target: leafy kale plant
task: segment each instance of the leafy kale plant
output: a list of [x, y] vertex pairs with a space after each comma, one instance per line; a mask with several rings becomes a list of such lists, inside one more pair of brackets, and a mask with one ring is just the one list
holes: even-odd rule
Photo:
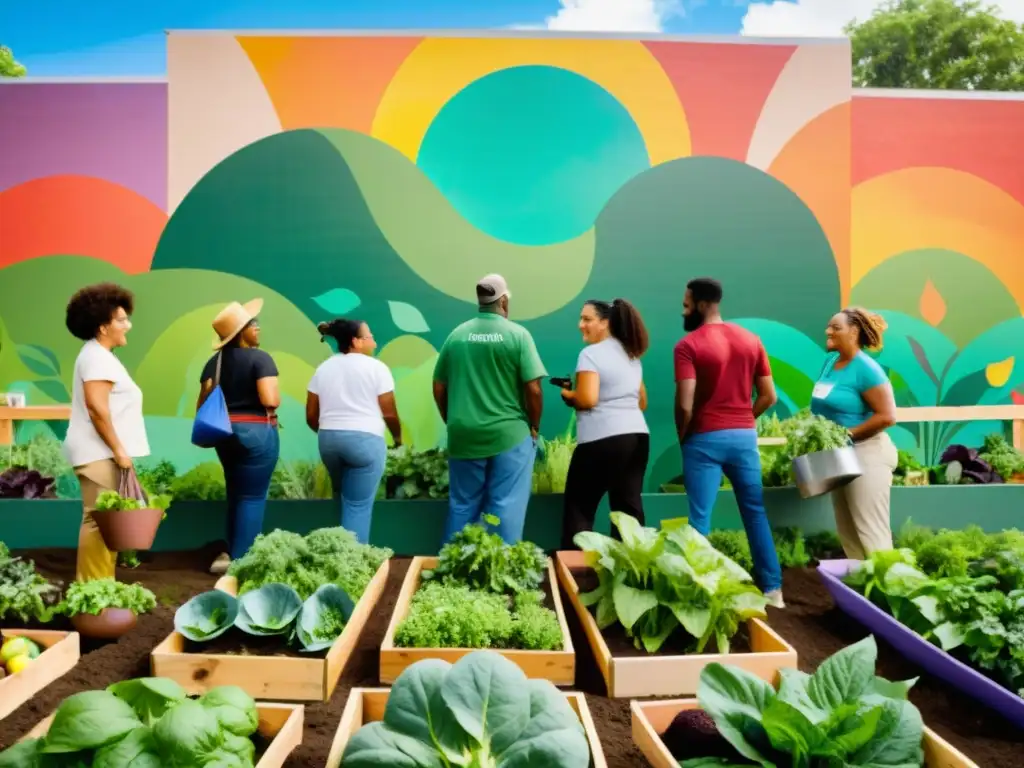
[[877, 649], [873, 636], [869, 637], [827, 658], [812, 676], [794, 669], [782, 670], [778, 691], [761, 678], [735, 667], [712, 663], [702, 671], [698, 691], [698, 702], [741, 758], [681, 756], [680, 768], [738, 768], [746, 766], [809, 768], [865, 768], [922, 766], [924, 759], [922, 747], [923, 723], [919, 711], [907, 699], [907, 693], [916, 680], [894, 683], [874, 675]]
[[46, 766], [90, 766], [96, 768], [181, 768], [196, 766], [231, 768], [253, 768], [255, 761], [255, 745], [250, 736], [257, 731], [258, 717], [255, 702], [240, 688], [233, 686], [215, 687], [198, 699], [191, 699], [176, 682], [163, 678], [141, 678], [116, 683], [105, 690], [87, 691], [70, 696], [61, 703], [45, 736], [40, 739], [27, 739], [0, 753], [0, 768], [42, 768]]
[[700, 654], [713, 639], [719, 653], [728, 653], [731, 640], [742, 622], [755, 617], [764, 618], [767, 602], [746, 571], [711, 545], [708, 540], [690, 526], [661, 530], [641, 526], [633, 517], [613, 511], [611, 520], [621, 534], [621, 541], [590, 531], [578, 533], [573, 541], [588, 555], [599, 580], [598, 588], [580, 596], [583, 604], [595, 606], [597, 624], [603, 629], [619, 623], [633, 639], [637, 648], [656, 653], [672, 633], [680, 628], [694, 638], [694, 650]]
[[590, 747], [579, 720], [563, 693], [547, 680], [529, 680], [516, 664], [493, 652], [475, 651], [453, 664], [433, 659], [416, 662], [401, 674], [390, 691], [383, 719], [363, 726], [347, 744], [341, 760], [345, 768], [393, 768], [406, 765], [421, 768], [587, 768], [591, 763]]

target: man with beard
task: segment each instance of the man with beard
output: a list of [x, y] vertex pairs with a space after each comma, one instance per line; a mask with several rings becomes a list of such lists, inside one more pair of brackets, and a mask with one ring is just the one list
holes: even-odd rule
[[676, 388], [675, 422], [683, 453], [683, 476], [689, 504], [689, 524], [704, 536], [709, 535], [711, 514], [724, 472], [733, 487], [750, 546], [754, 580], [774, 607], [784, 607], [780, 566], [764, 507], [760, 457], [757, 446], [756, 419], [777, 401], [767, 354], [758, 336], [739, 326], [723, 321], [718, 308], [724, 294], [720, 283], [707, 277], [689, 281], [683, 303], [685, 337], [677, 343], [674, 353]]

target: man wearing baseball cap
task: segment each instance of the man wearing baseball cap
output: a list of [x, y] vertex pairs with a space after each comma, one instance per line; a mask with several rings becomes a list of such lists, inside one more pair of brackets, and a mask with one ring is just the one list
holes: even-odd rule
[[508, 319], [510, 294], [504, 277], [492, 273], [477, 283], [478, 315], [454, 329], [442, 346], [434, 373], [434, 399], [447, 426], [450, 482], [449, 512], [445, 533], [445, 543], [467, 524], [480, 522], [483, 513], [499, 517], [498, 533], [509, 545], [521, 539], [532, 483], [532, 474], [543, 401], [540, 380], [547, 375], [530, 332]]

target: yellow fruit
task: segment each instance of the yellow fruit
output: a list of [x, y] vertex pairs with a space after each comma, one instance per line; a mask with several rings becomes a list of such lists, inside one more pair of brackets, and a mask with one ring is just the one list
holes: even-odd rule
[[27, 655], [19, 655], [7, 661], [6, 665], [7, 671], [11, 674], [16, 674], [24, 669], [32, 663], [32, 659]]
[[40, 649], [35, 643], [28, 639], [23, 637], [15, 637], [6, 641], [0, 648], [0, 663], [5, 663], [18, 656], [27, 656], [31, 659], [38, 657], [40, 653]]

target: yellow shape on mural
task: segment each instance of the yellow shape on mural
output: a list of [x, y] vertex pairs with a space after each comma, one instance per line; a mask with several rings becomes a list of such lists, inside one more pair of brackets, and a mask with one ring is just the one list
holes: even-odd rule
[[644, 45], [638, 41], [612, 40], [463, 38], [432, 38], [424, 41], [412, 52], [395, 74], [377, 109], [371, 135], [397, 149], [415, 162], [424, 136], [433, 120], [447, 102], [469, 84], [485, 76], [506, 68], [522, 66], [548, 66], [562, 68], [589, 79], [613, 95], [630, 114], [644, 138], [652, 166], [689, 155], [691, 150], [690, 133], [683, 108], [670, 81], [658, 62]]
[[1024, 307], [1024, 259], [1019, 258], [1024, 241], [1024, 206], [998, 187], [971, 174], [944, 168], [920, 167], [907, 169], [879, 176], [858, 185], [852, 192], [851, 281], [854, 285], [875, 267], [891, 257], [907, 251], [930, 248], [951, 250], [969, 256], [985, 266], [1005, 285], [1019, 305]]
[[946, 314], [947, 308], [945, 301], [930, 279], [924, 285], [919, 301], [919, 311], [924, 320], [933, 326], [939, 325], [942, 321]]
[[1004, 360], [992, 363], [986, 367], [986, 379], [990, 386], [997, 388], [1004, 386], [1008, 381], [1013, 370], [1016, 359], [1012, 356]]

